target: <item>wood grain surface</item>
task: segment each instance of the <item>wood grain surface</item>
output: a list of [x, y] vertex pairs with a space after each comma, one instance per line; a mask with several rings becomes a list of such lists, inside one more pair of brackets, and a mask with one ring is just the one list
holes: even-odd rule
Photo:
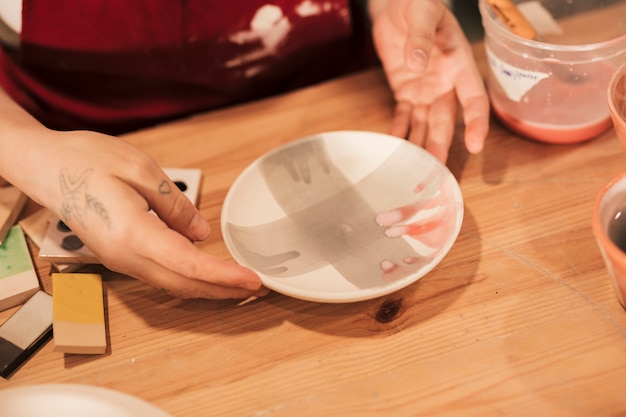
[[[176, 417], [234, 416], [542, 416], [626, 416], [626, 312], [616, 299], [590, 227], [591, 203], [602, 185], [626, 168], [626, 157], [612, 130], [590, 142], [574, 145], [546, 145], [516, 137], [493, 120], [484, 153], [470, 156], [461, 142], [462, 126], [459, 122], [448, 165], [462, 188], [466, 210], [463, 227], [453, 249], [433, 271], [412, 286], [383, 298], [351, 304], [317, 304], [274, 294], [239, 307], [237, 301], [179, 300], [135, 280], [95, 268], [103, 274], [109, 350], [102, 356], [64, 355], [53, 351], [50, 342], [7, 381], [0, 380], [0, 389], [33, 384], [67, 382], [114, 388], [150, 402]], [[212, 221], [213, 233], [200, 247], [225, 259], [231, 259], [219, 230], [220, 207], [230, 186], [247, 165], [269, 150], [294, 139], [324, 131], [348, 129], [388, 132], [393, 102], [381, 71], [373, 69], [286, 95], [202, 115], [125, 136], [130, 141], [145, 150], [164, 167], [198, 167], [204, 171], [198, 208]], [[39, 263], [43, 287], [49, 291], [49, 265]], [[475, 55], [485, 70], [483, 46], [475, 45]], [[2, 312], [0, 322], [10, 313]]]

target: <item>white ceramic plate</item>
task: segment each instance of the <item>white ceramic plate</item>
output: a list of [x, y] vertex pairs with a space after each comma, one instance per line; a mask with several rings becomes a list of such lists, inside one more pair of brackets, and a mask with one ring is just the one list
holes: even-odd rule
[[457, 182], [448, 169], [428, 152], [404, 140], [384, 134], [354, 131], [337, 131], [324, 133], [294, 141], [269, 152], [252, 163], [236, 180], [227, 194], [222, 210], [221, 225], [226, 244], [235, 261], [257, 272], [267, 287], [288, 296], [318, 302], [351, 302], [374, 298], [396, 291], [418, 280], [434, 268], [448, 252], [457, 238], [463, 219], [463, 199]]
[[135, 397], [114, 390], [86, 385], [72, 384], [41, 384], [39, 385], [26, 386], [4, 389], [0, 390], [0, 416], [31, 417], [47, 417], [51, 416], [80, 417], [173, 417], [154, 406]]

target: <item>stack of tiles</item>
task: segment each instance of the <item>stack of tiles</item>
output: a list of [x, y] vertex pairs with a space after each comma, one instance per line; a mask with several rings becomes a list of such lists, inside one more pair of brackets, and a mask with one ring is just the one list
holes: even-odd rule
[[80, 354], [104, 354], [107, 346], [102, 280], [100, 274], [75, 273], [53, 273], [52, 278], [54, 343], [53, 350], [57, 352]]
[[21, 227], [16, 225], [11, 228], [0, 248], [0, 311], [22, 304], [40, 289], [39, 280]]
[[52, 334], [52, 297], [43, 291], [38, 291], [10, 317], [0, 327], [0, 376], [7, 378], [25, 361], [44, 344], [48, 341]]

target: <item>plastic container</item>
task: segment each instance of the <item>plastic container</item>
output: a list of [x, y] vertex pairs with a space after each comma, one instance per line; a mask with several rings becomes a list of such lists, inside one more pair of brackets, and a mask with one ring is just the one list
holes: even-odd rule
[[606, 97], [607, 88], [612, 75], [626, 59], [626, 0], [569, 1], [565, 0], [512, 1], [536, 30], [537, 38], [527, 39], [513, 33], [485, 0], [479, 0], [479, 7], [485, 32], [485, 46], [489, 64], [487, 86], [493, 111], [508, 128], [522, 136], [544, 142], [560, 144], [581, 142], [598, 136], [611, 127], [611, 119]]

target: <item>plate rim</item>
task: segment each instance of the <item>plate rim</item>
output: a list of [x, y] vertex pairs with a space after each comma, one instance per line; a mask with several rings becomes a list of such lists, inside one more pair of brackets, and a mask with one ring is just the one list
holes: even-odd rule
[[[231, 257], [237, 264], [250, 269], [257, 273], [266, 287], [281, 294], [306, 301], [324, 303], [350, 303], [379, 298], [400, 290], [415, 283], [431, 272], [446, 257], [458, 238], [462, 227], [465, 214], [465, 202], [458, 180], [446, 165], [425, 149], [402, 138], [379, 132], [354, 130], [331, 130], [312, 134], [288, 141], [258, 156], [243, 169], [229, 187], [226, 195], [221, 206], [220, 219], [220, 225], [223, 241]], [[420, 275], [416, 278], [411, 275], [382, 287], [372, 287], [343, 292], [329, 292], [315, 291], [282, 285], [274, 280], [268, 284], [268, 279], [264, 275], [240, 262], [235, 255], [229, 236], [226, 230], [226, 220], [228, 209], [231, 205], [236, 189], [250, 171], [254, 170], [260, 161], [276, 153], [296, 144], [315, 139], [325, 139], [333, 136], [354, 135], [356, 134], [386, 140], [400, 141], [414, 146], [421, 155], [427, 158], [445, 172], [447, 178], [452, 180], [455, 196], [458, 196], [458, 206], [456, 214], [460, 220], [456, 226], [448, 248], [441, 254], [441, 258], [437, 261], [420, 270]]]

